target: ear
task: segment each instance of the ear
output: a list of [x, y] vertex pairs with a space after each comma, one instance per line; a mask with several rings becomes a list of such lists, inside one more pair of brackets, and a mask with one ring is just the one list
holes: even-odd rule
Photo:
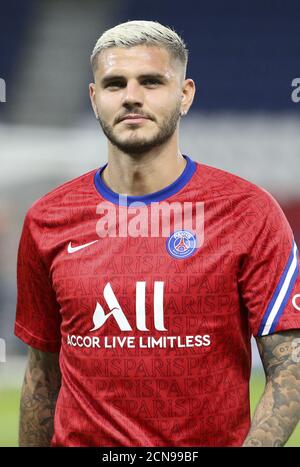
[[89, 86], [89, 92], [91, 103], [96, 119], [99, 119], [96, 103], [96, 87], [95, 83], [90, 83]]
[[181, 111], [181, 115], [186, 115], [193, 102], [196, 90], [195, 84], [193, 80], [191, 79], [185, 79], [182, 86], [182, 98]]

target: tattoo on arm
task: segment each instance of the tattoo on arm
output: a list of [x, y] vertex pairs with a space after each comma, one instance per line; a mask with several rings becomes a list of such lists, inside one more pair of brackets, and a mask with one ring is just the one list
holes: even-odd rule
[[300, 360], [299, 356], [300, 338], [300, 330], [293, 330], [273, 334], [263, 337], [257, 338], [258, 349], [262, 360], [266, 377], [266, 384], [264, 392], [260, 401], [256, 408], [252, 422], [250, 431], [244, 443], [244, 446], [283, 446], [290, 436], [297, 424], [300, 418]]
[[59, 357], [57, 353], [49, 353], [30, 348], [29, 351], [29, 358], [21, 393], [20, 408], [19, 441], [19, 446], [49, 446], [53, 435], [53, 429], [54, 415], [56, 403], [61, 384], [61, 375], [59, 365]]

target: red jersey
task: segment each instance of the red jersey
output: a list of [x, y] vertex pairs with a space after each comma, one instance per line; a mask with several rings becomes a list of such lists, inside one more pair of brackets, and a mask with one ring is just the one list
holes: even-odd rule
[[60, 352], [62, 382], [55, 413], [52, 446], [241, 446], [250, 428], [249, 381], [251, 366], [251, 337], [300, 327], [300, 281], [298, 275], [298, 254], [289, 225], [276, 201], [264, 190], [234, 175], [193, 161], [185, 155], [187, 163], [181, 177], [164, 189], [146, 196], [121, 198], [104, 184], [100, 175], [105, 166], [66, 183], [40, 199], [29, 210], [25, 219], [18, 255], [18, 298], [15, 334], [29, 345], [46, 352]]

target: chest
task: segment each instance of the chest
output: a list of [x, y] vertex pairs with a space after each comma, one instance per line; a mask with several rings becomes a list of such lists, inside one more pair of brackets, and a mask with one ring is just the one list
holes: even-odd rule
[[61, 307], [64, 328], [66, 332], [86, 332], [92, 329], [100, 333], [116, 334], [120, 331], [125, 332], [164, 333], [168, 332], [172, 334], [201, 332], [208, 329], [217, 330], [226, 326], [235, 314], [239, 299], [236, 279], [237, 259], [228, 223], [221, 220], [215, 209], [208, 209], [205, 216], [197, 220], [197, 211], [192, 209], [192, 218], [190, 231], [183, 225], [176, 225], [176, 219], [173, 215], [169, 230], [163, 231], [167, 224], [162, 217], [156, 234], [151, 235], [151, 218], [134, 220], [135, 229], [139, 229], [139, 236], [133, 228], [132, 218], [119, 216], [114, 225], [102, 220], [101, 228], [107, 228], [109, 235], [99, 237], [99, 218], [90, 219], [81, 229], [77, 226], [65, 233], [65, 237], [51, 263], [51, 276], [57, 299]]

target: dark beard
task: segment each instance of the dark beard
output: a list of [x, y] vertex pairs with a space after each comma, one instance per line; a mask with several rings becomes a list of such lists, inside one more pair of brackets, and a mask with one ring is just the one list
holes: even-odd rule
[[140, 154], [148, 152], [154, 148], [158, 146], [162, 145], [169, 140], [174, 133], [176, 129], [177, 123], [180, 117], [180, 107], [181, 105], [180, 102], [168, 119], [165, 120], [162, 125], [159, 129], [159, 133], [152, 138], [147, 140], [146, 138], [135, 141], [130, 141], [123, 142], [118, 140], [118, 139], [112, 131], [112, 127], [108, 125], [103, 121], [99, 114], [99, 123], [105, 135], [111, 143], [123, 152], [129, 154]]

